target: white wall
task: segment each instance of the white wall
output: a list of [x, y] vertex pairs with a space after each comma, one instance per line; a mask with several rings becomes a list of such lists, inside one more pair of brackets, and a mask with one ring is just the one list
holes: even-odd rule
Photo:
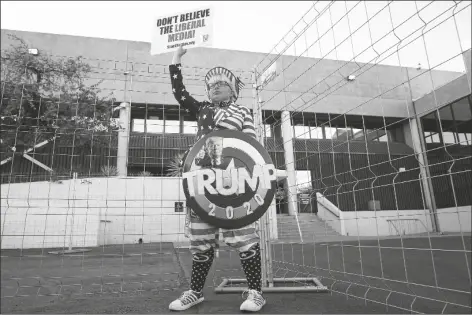
[[344, 223], [345, 235], [354, 236], [378, 236], [403, 235], [424, 233], [432, 231], [431, 219], [428, 210], [403, 210], [399, 211], [393, 210], [384, 210], [380, 211], [369, 211], [343, 212], [341, 219]]
[[428, 210], [404, 210], [398, 211], [394, 210], [370, 211], [359, 211], [355, 212], [351, 211], [347, 212], [339, 209], [321, 194], [317, 192], [318, 212], [318, 216], [337, 232], [342, 235], [349, 236], [381, 236], [417, 234], [432, 231], [430, 216]]
[[[405, 235], [432, 232], [431, 216], [428, 210], [404, 210], [398, 211], [394, 210], [370, 211], [344, 212], [338, 209], [323, 197], [318, 199], [318, 216], [323, 220], [337, 232], [342, 235], [355, 236], [378, 236]], [[437, 215], [439, 223], [440, 231], [445, 233], [456, 232], [471, 232], [471, 206], [464, 206], [464, 207], [437, 209]], [[338, 213], [339, 217], [335, 216], [334, 213]]]
[[[96, 178], [86, 179], [91, 183], [82, 183], [82, 180], [67, 180], [60, 183], [40, 182], [1, 185], [1, 248], [68, 248], [70, 244], [74, 247], [88, 247], [106, 244], [137, 243], [141, 237], [145, 243], [154, 242], [175, 242], [187, 244], [189, 240], [184, 236], [185, 212], [179, 213], [174, 212], [175, 201], [185, 202], [185, 196], [182, 189], [181, 179], [169, 177], [145, 177], [129, 178]], [[271, 238], [277, 238], [276, 208], [275, 203], [268, 209]], [[105, 234], [105, 224], [107, 229]]]
[[318, 211], [317, 215], [324, 221], [333, 229], [341, 235], [345, 235], [344, 226], [344, 221], [339, 219], [343, 212], [333, 204], [326, 198], [320, 193], [316, 193], [317, 200], [318, 206]]
[[462, 206], [464, 207], [445, 208], [437, 210], [437, 215], [441, 232], [471, 232], [471, 216], [472, 206]]
[[318, 212], [318, 216], [337, 232], [342, 235], [351, 236], [378, 236], [403, 235], [423, 233], [432, 231], [431, 219], [427, 210], [404, 210], [398, 211], [394, 210], [370, 211], [359, 211], [355, 212], [351, 211], [347, 212], [339, 209], [321, 194], [317, 192]]
[[[337, 232], [342, 235], [357, 236], [376, 236], [405, 235], [432, 232], [431, 216], [428, 210], [394, 210], [346, 212], [339, 209], [321, 194], [317, 192], [318, 212], [318, 216]], [[464, 206], [462, 207], [445, 208], [437, 210], [437, 216], [441, 232], [471, 232], [472, 206]]]
[[88, 184], [77, 180], [74, 188], [74, 180], [63, 181], [63, 184], [43, 182], [1, 185], [2, 248], [33, 248], [68, 247], [72, 236], [72, 247], [97, 246], [99, 237], [100, 225], [105, 225], [99, 220], [108, 220], [108, 230], [112, 234], [107, 236], [108, 244], [137, 243], [140, 237], [145, 242], [174, 241], [183, 242], [187, 239], [183, 236], [185, 217], [185, 213], [174, 213], [174, 201], [183, 201], [185, 206], [185, 199], [179, 178], [139, 177], [141, 178], [92, 178]]

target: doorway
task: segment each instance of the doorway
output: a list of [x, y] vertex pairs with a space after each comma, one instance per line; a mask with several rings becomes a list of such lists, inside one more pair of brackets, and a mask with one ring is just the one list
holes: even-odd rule
[[285, 176], [284, 178], [278, 178], [277, 181], [276, 202], [276, 213], [277, 215], [284, 214], [288, 214], [288, 205], [286, 195], [285, 184], [287, 180]]

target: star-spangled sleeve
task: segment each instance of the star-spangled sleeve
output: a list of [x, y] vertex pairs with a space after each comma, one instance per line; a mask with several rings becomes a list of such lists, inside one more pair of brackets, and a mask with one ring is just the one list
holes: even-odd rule
[[252, 114], [249, 109], [245, 108], [245, 113], [244, 118], [242, 131], [247, 134], [255, 138], [256, 138], [255, 128], [254, 126], [254, 122]]
[[173, 64], [169, 65], [169, 70], [171, 79], [172, 87], [172, 91], [175, 98], [181, 106], [193, 114], [197, 115], [199, 111], [201, 106], [201, 102], [199, 102], [192, 97], [187, 90], [183, 83], [183, 79], [181, 69], [182, 67], [180, 63], [178, 64]]

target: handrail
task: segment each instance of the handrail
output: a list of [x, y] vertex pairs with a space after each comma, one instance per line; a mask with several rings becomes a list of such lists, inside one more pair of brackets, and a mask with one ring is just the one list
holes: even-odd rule
[[[331, 213], [338, 218], [340, 217], [340, 209], [338, 208], [333, 204], [325, 197], [320, 193], [318, 191], [316, 194], [316, 199], [318, 203], [321, 198], [321, 202], [320, 203]], [[334, 208], [337, 210], [335, 211], [334, 211], [330, 208]], [[325, 204], [326, 202], [326, 206]]]

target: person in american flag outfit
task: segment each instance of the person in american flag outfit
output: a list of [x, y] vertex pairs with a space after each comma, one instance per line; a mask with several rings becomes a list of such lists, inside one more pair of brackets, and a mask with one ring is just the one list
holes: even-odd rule
[[[253, 118], [249, 108], [235, 104], [240, 91], [243, 86], [242, 82], [230, 71], [222, 67], [213, 68], [205, 76], [205, 87], [209, 101], [198, 101], [190, 95], [183, 83], [181, 58], [187, 52], [180, 46], [174, 55], [172, 63], [169, 67], [173, 94], [179, 104], [197, 118], [197, 141], [212, 131], [225, 129], [241, 131], [255, 138], [255, 131]], [[169, 305], [169, 309], [177, 311], [185, 310], [204, 301], [203, 290], [206, 278], [211, 267], [217, 245], [217, 234], [220, 229], [207, 223], [197, 216], [193, 210], [187, 208], [188, 225], [186, 229], [189, 233], [191, 254], [193, 254], [192, 269], [190, 289]], [[240, 311], [259, 311], [266, 303], [261, 290], [261, 259], [259, 239], [256, 229], [255, 222], [242, 228], [236, 229], [222, 229], [223, 241], [229, 246], [238, 250], [242, 266], [248, 282], [247, 299], [241, 304]], [[210, 141], [213, 146], [217, 145], [217, 141]], [[202, 153], [201, 160], [205, 160]], [[225, 168], [227, 164], [219, 166]]]

